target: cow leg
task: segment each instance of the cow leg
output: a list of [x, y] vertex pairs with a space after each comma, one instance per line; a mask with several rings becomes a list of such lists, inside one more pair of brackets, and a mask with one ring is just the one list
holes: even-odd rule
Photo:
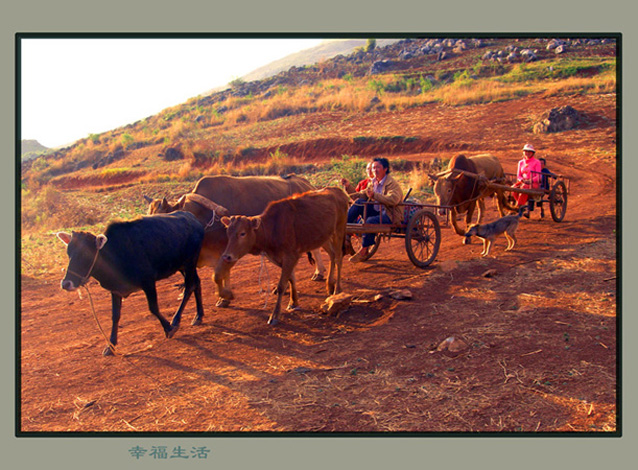
[[113, 293], [111, 294], [112, 304], [112, 327], [111, 331], [110, 340], [111, 345], [103, 350], [103, 355], [106, 356], [114, 355], [114, 350], [110, 347], [117, 345], [117, 334], [119, 322], [121, 314], [122, 297], [117, 294]]
[[339, 292], [335, 292], [335, 278], [337, 277], [335, 273], [336, 269], [336, 261], [337, 251], [342, 252], [342, 242], [337, 248], [336, 246], [337, 244], [335, 240], [336, 236], [334, 234], [329, 241], [324, 247], [329, 256], [330, 261], [328, 271], [328, 276], [326, 282], [326, 291], [328, 296], [334, 295], [334, 294]]
[[[471, 225], [474, 212], [476, 205], [475, 203], [471, 203], [468, 207], [465, 219], [466, 229], [467, 231]], [[465, 237], [464, 235], [463, 241], [462, 243], [466, 245], [471, 243], [471, 237]], [[479, 220], [481, 216], [480, 210], [479, 208]], [[457, 234], [461, 235], [462, 234], [457, 231]]]
[[197, 311], [196, 315], [191, 324], [194, 326], [201, 325], [203, 319], [204, 313], [202, 297], [201, 290], [201, 282], [198, 277], [198, 282], [195, 288], [194, 293], [196, 301], [196, 305]]
[[231, 263], [226, 262], [220, 258], [216, 266], [213, 277], [213, 281], [217, 286], [218, 293], [220, 298], [215, 306], [223, 308], [230, 306], [230, 301], [234, 299], [234, 295], [230, 287], [230, 272], [232, 268], [237, 262]]
[[310, 280], [316, 281], [320, 281], [324, 280], [326, 269], [319, 249], [312, 251], [313, 257], [315, 261], [315, 270]]
[[[160, 312], [157, 300], [157, 294], [154, 282], [152, 285], [144, 287], [143, 290], [147, 298], [149, 309], [153, 315], [157, 317], [161, 324], [167, 338], [168, 338], [171, 330], [171, 326], [170, 322], [163, 317]], [[186, 298], [186, 294], [185, 292], [184, 298]]]
[[459, 225], [457, 219], [457, 213], [455, 208], [451, 208], [449, 212], [450, 221], [456, 234], [463, 236], [465, 239], [465, 232]]
[[[186, 269], [184, 276], [185, 276], [185, 289], [183, 298], [178, 309], [172, 318], [170, 330], [167, 335], [168, 338], [172, 338], [179, 328], [183, 311], [191, 295], [201, 284], [195, 268]], [[200, 306], [198, 301], [197, 310], [197, 314], [194, 323], [199, 317], [199, 323], [201, 323], [201, 317], [204, 313], [200, 311]]]
[[268, 321], [268, 324], [275, 325], [279, 322], [279, 317], [284, 290], [286, 283], [290, 283], [290, 303], [288, 307], [289, 309], [298, 307], [297, 301], [296, 284], [292, 275], [295, 265], [297, 260], [287, 257], [282, 261], [281, 274], [278, 285], [277, 301]]
[[339, 238], [338, 242], [335, 246], [335, 262], [337, 270], [337, 276], [336, 283], [334, 289], [334, 294], [338, 294], [342, 292], [341, 283], [341, 278], [343, 261], [345, 253], [344, 254], [345, 240], [345, 226], [343, 229], [343, 236]]
[[[478, 217], [477, 224], [481, 224], [485, 213], [485, 202], [483, 198], [482, 198], [477, 201], [478, 205]], [[471, 218], [468, 225], [468, 228], [471, 223]]]

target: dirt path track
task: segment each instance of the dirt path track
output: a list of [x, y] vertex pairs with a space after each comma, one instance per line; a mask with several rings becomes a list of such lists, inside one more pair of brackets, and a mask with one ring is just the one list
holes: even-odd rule
[[[336, 318], [320, 314], [325, 286], [309, 280], [312, 269], [302, 259], [298, 269], [301, 310], [284, 314], [282, 323], [273, 329], [265, 323], [275, 298], [258, 290], [276, 282], [278, 273], [274, 266], [262, 271], [259, 257], [244, 257], [231, 276], [237, 297], [229, 309], [216, 309], [210, 268], [201, 269], [207, 312], [202, 327], [189, 326], [195, 303], [188, 305], [182, 328], [172, 340], [164, 339], [157, 321], [151, 317], [141, 292], [125, 299], [119, 337], [121, 350], [131, 355], [104, 359], [100, 354], [105, 343], [94, 322], [87, 299], [59, 291], [59, 276], [38, 279], [22, 276], [21, 431], [206, 431], [389, 432], [526, 431], [615, 431], [616, 422], [616, 161], [604, 159], [615, 147], [615, 109], [613, 97], [584, 97], [569, 100], [591, 118], [589, 128], [546, 136], [530, 135], [524, 118], [508, 103], [471, 107], [406, 111], [401, 120], [391, 114], [357, 120], [351, 127], [333, 124], [349, 135], [406, 135], [422, 135], [442, 143], [468, 143], [468, 154], [486, 151], [497, 154], [508, 171], [514, 171], [523, 142], [535, 139], [554, 171], [571, 177], [571, 189], [566, 218], [562, 223], [538, 219], [538, 212], [520, 222], [518, 249], [505, 253], [505, 241], [499, 238], [490, 258], [481, 259], [479, 242], [465, 247], [449, 227], [444, 229], [438, 258], [429, 269], [419, 270], [410, 264], [401, 239], [385, 243], [368, 263], [344, 267], [344, 290], [367, 300], [383, 289], [406, 288], [414, 294], [410, 302], [391, 299], [357, 303]], [[160, 308], [167, 313], [176, 309], [179, 275], [159, 283]], [[93, 280], [90, 287], [102, 327], [110, 328], [110, 298]], [[529, 115], [560, 104], [560, 98], [517, 100]], [[457, 355], [436, 351], [438, 344], [454, 335], [469, 346]], [[408, 156], [417, 159], [449, 156], [458, 150], [442, 146], [428, 154]], [[488, 220], [497, 217], [491, 200]], [[493, 277], [482, 277], [487, 270], [496, 270]], [[298, 121], [307, 126], [316, 117]]]

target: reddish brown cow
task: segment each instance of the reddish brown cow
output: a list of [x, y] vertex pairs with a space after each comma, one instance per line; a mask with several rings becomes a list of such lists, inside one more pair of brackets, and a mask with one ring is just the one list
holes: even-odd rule
[[[341, 292], [341, 274], [342, 262], [345, 250], [345, 236], [349, 196], [340, 188], [330, 187], [321, 190], [310, 191], [271, 203], [261, 215], [252, 217], [241, 216], [223, 217], [221, 221], [227, 228], [228, 244], [222, 256], [222, 262], [231, 266], [248, 253], [255, 255], [263, 253], [282, 269], [278, 285], [278, 294], [277, 301], [268, 323], [273, 325], [278, 322], [282, 297], [287, 282], [290, 286], [290, 300], [288, 310], [298, 307], [298, 297], [294, 278], [292, 274], [301, 254], [322, 247], [330, 256], [330, 263], [326, 285], [328, 296]], [[219, 267], [214, 274], [222, 297], [224, 288], [218, 276]], [[335, 281], [335, 266], [337, 270]]]
[[[229, 265], [218, 261], [227, 244], [226, 229], [218, 220], [225, 215], [239, 215], [254, 216], [262, 213], [269, 203], [292, 195], [315, 189], [307, 180], [299, 176], [293, 174], [282, 177], [269, 177], [263, 176], [235, 177], [223, 175], [202, 177], [196, 184], [192, 192], [183, 196], [174, 204], [168, 202], [165, 198], [154, 200], [145, 196], [149, 203], [148, 214], [165, 213], [181, 210], [193, 213], [206, 228], [206, 232], [197, 266], [207, 266], [216, 267], [220, 264], [227, 268], [228, 274], [224, 274], [220, 271], [223, 281], [225, 296], [221, 295], [217, 303], [218, 307], [227, 307], [234, 298], [230, 286]], [[325, 269], [319, 251], [313, 253], [316, 264], [312, 280], [322, 280]]]

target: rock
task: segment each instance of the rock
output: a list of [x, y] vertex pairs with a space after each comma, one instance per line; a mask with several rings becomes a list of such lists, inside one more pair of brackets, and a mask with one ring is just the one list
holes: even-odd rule
[[386, 60], [377, 61], [372, 64], [368, 73], [369, 75], [373, 75], [377, 74], [382, 73], [390, 69], [394, 66], [394, 62], [390, 60], [384, 59]]
[[183, 154], [179, 148], [174, 147], [170, 147], [165, 150], [163, 155], [165, 160], [167, 161], [171, 161], [180, 160], [184, 158]]
[[530, 62], [538, 60], [538, 59], [534, 51], [529, 49], [525, 49], [520, 52], [521, 57], [524, 62]]
[[541, 121], [535, 124], [533, 128], [533, 133], [542, 133], [559, 132], [575, 128], [581, 122], [582, 118], [576, 110], [570, 106], [565, 106], [552, 109], [541, 117]]
[[462, 340], [452, 336], [447, 338], [440, 343], [436, 349], [436, 351], [446, 353], [454, 356], [466, 350], [469, 346]]
[[329, 296], [321, 307], [321, 309], [325, 314], [330, 315], [338, 315], [342, 311], [349, 307], [352, 301], [352, 295], [345, 293], [342, 293]]
[[482, 274], [482, 277], [490, 278], [495, 276], [497, 275], [497, 271], [494, 269], [489, 269]]
[[412, 292], [407, 289], [401, 289], [397, 290], [393, 290], [388, 293], [388, 295], [392, 298], [396, 300], [411, 300], [412, 298]]

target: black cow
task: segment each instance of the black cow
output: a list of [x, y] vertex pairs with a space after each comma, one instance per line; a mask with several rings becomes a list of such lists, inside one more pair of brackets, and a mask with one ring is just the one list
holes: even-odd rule
[[[196, 267], [204, 235], [204, 228], [190, 212], [179, 211], [174, 213], [141, 217], [131, 221], [110, 223], [104, 233], [97, 236], [87, 232], [57, 233], [58, 237], [66, 244], [69, 261], [66, 274], [61, 283], [63, 289], [73, 291], [84, 284], [91, 276], [98, 280], [102, 287], [111, 292], [112, 302], [112, 325], [110, 341], [114, 347], [117, 343], [117, 330], [120, 317], [122, 299], [139, 290], [144, 291], [151, 313], [159, 319], [167, 338], [172, 337], [178, 329], [183, 310], [191, 294], [195, 293], [197, 312], [192, 324], [201, 324], [203, 313], [200, 282]], [[185, 289], [182, 301], [170, 324], [159, 312], [155, 281], [167, 278], [178, 271], [185, 277]], [[104, 350], [103, 355], [112, 355], [114, 351], [109, 346]]]

